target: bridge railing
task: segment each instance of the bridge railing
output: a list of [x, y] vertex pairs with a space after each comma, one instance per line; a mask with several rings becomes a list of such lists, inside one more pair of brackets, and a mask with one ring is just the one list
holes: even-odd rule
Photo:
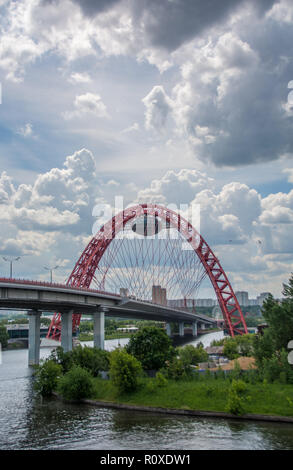
[[65, 289], [70, 290], [76, 290], [85, 292], [89, 292], [101, 294], [114, 296], [118, 298], [122, 297], [118, 294], [110, 292], [94, 289], [89, 288], [81, 287], [70, 286], [65, 284], [59, 283], [52, 283], [44, 281], [36, 281], [24, 279], [8, 278], [2, 278], [4, 277], [0, 278], [0, 283], [2, 282], [14, 284], [22, 284], [35, 286], [46, 287], [53, 287]]

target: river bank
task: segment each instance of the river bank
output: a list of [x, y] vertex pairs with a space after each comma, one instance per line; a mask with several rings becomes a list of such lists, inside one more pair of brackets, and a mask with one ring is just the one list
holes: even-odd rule
[[82, 403], [99, 407], [111, 408], [116, 409], [133, 411], [138, 412], [157, 413], [177, 415], [193, 417], [203, 417], [227, 419], [231, 420], [232, 419], [250, 421], [262, 421], [266, 422], [289, 423], [293, 423], [293, 417], [267, 415], [253, 414], [246, 414], [239, 416], [224, 412], [180, 409], [174, 409], [146, 406], [128, 405], [121, 403], [117, 403], [84, 399]]
[[[212, 416], [226, 418], [241, 418], [227, 412], [227, 399], [231, 385], [230, 380], [202, 376], [196, 380], [179, 381], [169, 380], [165, 387], [148, 386], [154, 384], [154, 380], [146, 377], [137, 391], [126, 394], [118, 395], [116, 390], [111, 381], [98, 378], [94, 378], [94, 392], [90, 400], [92, 404], [119, 407], [131, 407], [128, 409], [139, 409], [143, 411], [165, 410], [166, 414], [172, 412], [177, 413], [198, 416], [206, 413], [206, 416]], [[246, 396], [245, 413], [247, 419], [263, 420], [293, 423], [293, 385], [285, 384], [266, 384], [260, 383], [254, 384], [246, 383], [245, 398]]]
[[[85, 404], [83, 406], [54, 399], [42, 400], [33, 393], [32, 368], [28, 367], [28, 350], [19, 350], [2, 352], [2, 362], [0, 366], [0, 449], [7, 450], [132, 450], [211, 450], [293, 450], [293, 427], [291, 423], [270, 422], [224, 419], [206, 416], [195, 416], [191, 419], [185, 415], [154, 412], [133, 411], [126, 409]], [[212, 340], [220, 338], [218, 333], [204, 336], [201, 340], [207, 347]], [[105, 349], [110, 350], [118, 345], [118, 341], [105, 341]], [[41, 357], [45, 358], [50, 355], [52, 348], [41, 348]]]

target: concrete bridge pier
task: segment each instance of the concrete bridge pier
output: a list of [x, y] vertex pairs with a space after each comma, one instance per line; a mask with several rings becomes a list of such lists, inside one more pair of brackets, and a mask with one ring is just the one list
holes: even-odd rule
[[72, 317], [73, 311], [71, 310], [68, 312], [63, 312], [61, 315], [61, 325], [62, 323], [61, 332], [61, 347], [63, 348], [64, 352], [67, 352], [72, 350]]
[[182, 337], [184, 336], [184, 322], [180, 321], [182, 322], [179, 322], [179, 336]]
[[36, 310], [28, 310], [29, 324], [29, 332], [28, 361], [28, 365], [30, 366], [39, 364], [40, 354], [40, 322], [41, 312]]
[[197, 337], [197, 322], [193, 322], [192, 325], [192, 335], [195, 337]]
[[166, 332], [169, 338], [170, 336], [171, 338], [171, 327], [170, 323], [166, 323]]
[[104, 350], [104, 328], [105, 312], [109, 310], [104, 308], [93, 314], [93, 319], [94, 325], [93, 330], [94, 328], [93, 334], [94, 332], [94, 347], [100, 348], [100, 349]]

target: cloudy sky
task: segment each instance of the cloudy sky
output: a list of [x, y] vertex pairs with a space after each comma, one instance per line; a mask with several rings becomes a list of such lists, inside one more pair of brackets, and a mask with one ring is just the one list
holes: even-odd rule
[[[93, 221], [92, 211], [95, 204], [105, 202], [113, 206], [116, 196], [123, 196], [126, 204], [139, 201], [169, 204], [201, 204], [201, 233], [219, 257], [231, 280], [234, 290], [249, 290], [251, 298], [267, 290], [280, 297], [282, 282], [286, 282], [292, 270], [293, 230], [293, 60], [293, 0], [95, 0], [0, 0], [0, 79], [2, 91], [0, 110], [0, 231], [1, 275], [7, 275], [9, 268], [1, 256], [22, 256], [14, 265], [15, 275], [28, 278], [49, 279], [44, 266], [60, 266], [54, 275], [56, 280], [64, 281], [70, 273], [78, 256], [91, 237]], [[199, 295], [203, 297], [213, 294], [207, 288]]]

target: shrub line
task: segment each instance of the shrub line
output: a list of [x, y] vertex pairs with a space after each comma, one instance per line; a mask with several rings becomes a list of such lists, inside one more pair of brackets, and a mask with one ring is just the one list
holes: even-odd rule
[[[289, 417], [274, 415], [248, 414], [240, 415], [234, 415], [229, 413], [223, 412], [181, 409], [166, 408], [160, 407], [153, 407], [136, 405], [132, 405], [120, 403], [102, 401], [98, 401], [90, 399], [82, 399], [78, 403], [107, 408], [111, 408], [135, 411], [179, 415], [194, 417], [210, 417], [241, 420], [258, 421], [274, 422], [293, 423], [293, 417]], [[60, 395], [53, 391], [54, 396], [59, 399], [64, 400]]]

